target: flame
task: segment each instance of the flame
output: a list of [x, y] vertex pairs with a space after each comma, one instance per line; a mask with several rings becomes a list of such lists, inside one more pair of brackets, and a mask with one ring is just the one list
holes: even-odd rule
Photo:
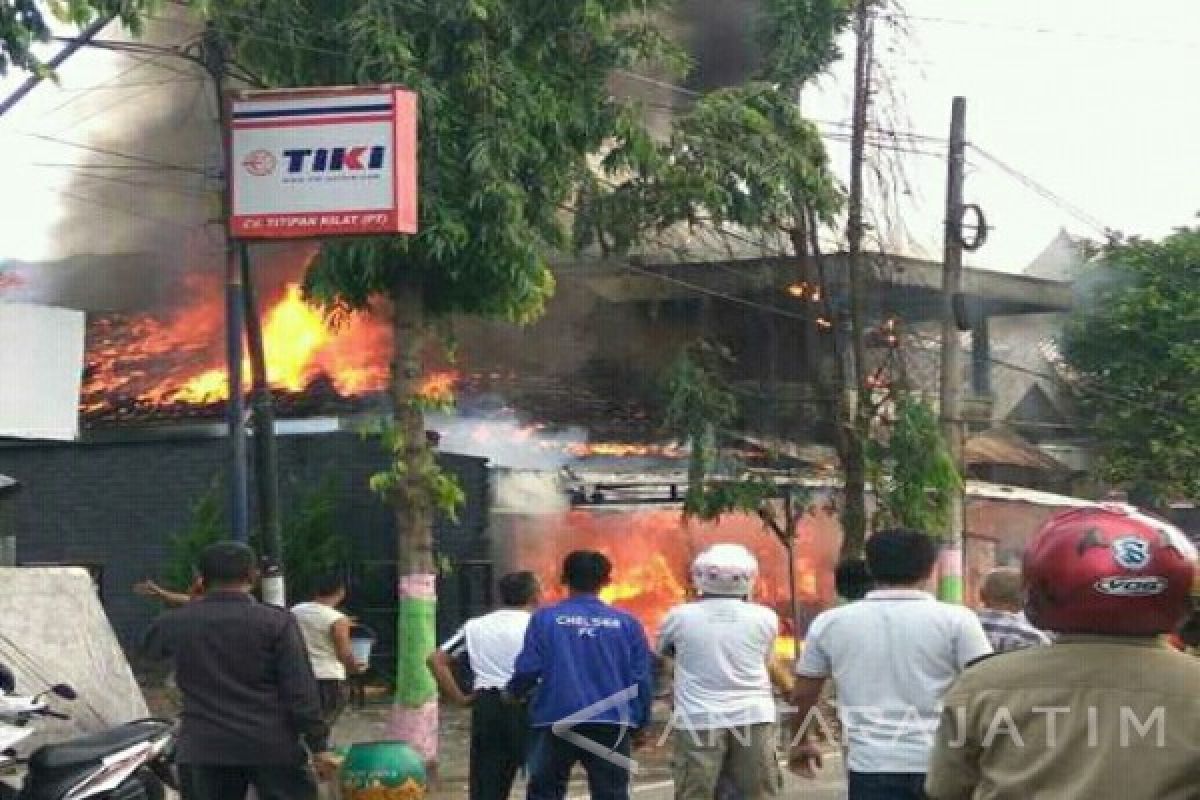
[[[689, 571], [691, 562], [699, 552], [720, 541], [744, 544], [756, 555], [761, 569], [753, 599], [771, 607], [780, 615], [781, 636], [775, 647], [775, 654], [790, 659], [797, 642], [792, 631], [786, 557], [782, 547], [755, 516], [731, 515], [714, 524], [684, 523], [677, 509], [652, 509], [596, 511], [575, 509], [559, 514], [506, 515], [496, 521], [498, 537], [509, 536], [512, 569], [530, 569], [539, 574], [551, 602], [566, 595], [557, 582], [563, 556], [574, 549], [594, 549], [605, 553], [613, 563], [612, 583], [601, 592], [601, 598], [636, 615], [654, 638], [667, 611], [691, 597]], [[823, 509], [803, 521], [796, 555], [797, 595], [808, 616], [834, 602], [833, 573], [840, 543], [836, 518]]]
[[[101, 412], [105, 410], [216, 403], [227, 398], [227, 374], [223, 364], [223, 313], [219, 290], [199, 276], [192, 276], [187, 284], [186, 295], [200, 299], [166, 316], [101, 317], [89, 327], [88, 366], [81, 406], [85, 412]], [[388, 388], [391, 332], [385, 320], [370, 314], [351, 314], [332, 326], [321, 309], [306, 302], [298, 281], [284, 283], [281, 294], [263, 314], [262, 330], [268, 382], [276, 391], [301, 392], [323, 377], [340, 396], [351, 397]], [[250, 381], [250, 365], [247, 357], [242, 364], [246, 383]]]
[[457, 371], [450, 370], [432, 372], [423, 380], [418, 392], [421, 397], [430, 402], [447, 404], [453, 401], [455, 389], [459, 382], [461, 377]]
[[567, 445], [566, 449], [569, 454], [577, 458], [594, 457], [613, 457], [620, 458], [654, 456], [670, 458], [684, 458], [688, 452], [678, 444], [657, 445], [614, 442], [596, 442], [594, 443], [576, 443]]

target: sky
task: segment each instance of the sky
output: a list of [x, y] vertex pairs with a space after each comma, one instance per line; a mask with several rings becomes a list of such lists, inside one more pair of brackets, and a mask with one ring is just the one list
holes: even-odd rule
[[[899, 164], [906, 178], [899, 190], [901, 227], [878, 215], [876, 228], [887, 245], [911, 255], [940, 258], [945, 172], [944, 150], [952, 96], [967, 97], [967, 138], [980, 149], [968, 151], [967, 201], [981, 204], [993, 229], [986, 247], [966, 258], [969, 265], [1008, 271], [1021, 271], [1063, 227], [1075, 235], [1096, 237], [1104, 227], [1157, 237], [1193, 220], [1200, 206], [1200, 148], [1193, 143], [1200, 126], [1200, 106], [1190, 98], [1200, 66], [1200, 4], [1192, 0], [1149, 0], [1136, 4], [1111, 0], [906, 0], [906, 32], [896, 31], [896, 11], [888, 11], [879, 33], [875, 120], [883, 129], [914, 132], [925, 138], [903, 140], [902, 148], [919, 152], [877, 151], [887, 175], [895, 174]], [[60, 72], [60, 85], [46, 84], [0, 121], [0, 142], [8, 156], [0, 202], [0, 259], [43, 260], [78, 254], [82, 247], [113, 253], [123, 246], [120, 236], [64, 237], [60, 223], [70, 215], [102, 215], [113, 232], [156, 219], [162, 197], [131, 188], [118, 203], [106, 191], [102, 204], [77, 185], [69, 185], [71, 164], [98, 155], [63, 141], [139, 153], [138, 127], [127, 122], [180, 92], [200, 92], [197, 84], [163, 62], [147, 64], [123, 55], [91, 51], [75, 57]], [[849, 120], [849, 62], [847, 58], [803, 98], [804, 111], [816, 119], [838, 124]], [[980, 153], [982, 149], [1066, 202], [1048, 201]], [[845, 143], [831, 138], [829, 152], [843, 175], [849, 158]], [[151, 32], [169, 41], [182, 31], [164, 22]], [[190, 198], [204, 187], [186, 183]], [[159, 183], [185, 178], [158, 175]], [[0, 82], [1, 94], [17, 81]]]

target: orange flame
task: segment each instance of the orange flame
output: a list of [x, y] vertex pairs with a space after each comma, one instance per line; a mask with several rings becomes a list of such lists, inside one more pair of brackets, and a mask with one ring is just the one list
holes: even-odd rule
[[[756, 556], [761, 570], [754, 594], [755, 601], [772, 607], [780, 616], [782, 634], [774, 649], [778, 656], [791, 659], [797, 643], [792, 631], [786, 557], [781, 544], [763, 528], [761, 521], [751, 516], [731, 515], [714, 524], [684, 523], [678, 509], [655, 509], [594, 511], [577, 509], [562, 514], [508, 515], [497, 521], [497, 536], [511, 536], [512, 569], [531, 569], [540, 576], [550, 601], [562, 598], [565, 593], [557, 583], [562, 556], [574, 549], [594, 549], [605, 553], [613, 563], [612, 583], [600, 594], [602, 599], [636, 614], [653, 638], [668, 610], [690, 598], [689, 566], [697, 553], [718, 542], [736, 542], [748, 547]], [[823, 510], [803, 521], [796, 553], [797, 593], [803, 609], [811, 613], [832, 603], [834, 595], [832, 574], [840, 544], [836, 520]]]
[[457, 371], [449, 370], [432, 372], [423, 380], [418, 392], [421, 397], [430, 402], [444, 404], [452, 402], [454, 398], [454, 392], [461, 376]]
[[[220, 348], [223, 317], [218, 293], [197, 277], [187, 288], [188, 295], [204, 298], [165, 318], [153, 316], [100, 318], [89, 328], [88, 369], [82, 406], [85, 412], [101, 411], [115, 403], [154, 407], [172, 404], [205, 404], [224, 400], [228, 394], [227, 377]], [[268, 381], [272, 389], [301, 392], [323, 375], [337, 392], [348, 398], [388, 387], [391, 330], [383, 320], [368, 314], [350, 314], [337, 325], [330, 325], [322, 310], [305, 302], [299, 283], [287, 283], [281, 297], [263, 314], [262, 329]], [[250, 368], [247, 358], [242, 365], [248, 382]]]

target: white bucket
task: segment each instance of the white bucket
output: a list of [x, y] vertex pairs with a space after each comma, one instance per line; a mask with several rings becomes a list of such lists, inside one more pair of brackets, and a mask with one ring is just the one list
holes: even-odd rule
[[374, 634], [365, 628], [358, 627], [352, 630], [350, 640], [352, 651], [355, 661], [361, 664], [369, 664], [372, 651], [377, 640]]

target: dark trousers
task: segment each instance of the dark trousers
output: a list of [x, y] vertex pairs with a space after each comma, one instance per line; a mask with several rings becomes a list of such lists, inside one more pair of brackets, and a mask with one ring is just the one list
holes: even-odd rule
[[848, 775], [848, 783], [849, 787], [848, 800], [925, 800], [924, 788], [925, 775], [912, 773], [862, 773], [850, 771]]
[[322, 718], [326, 724], [328, 732], [316, 746], [319, 751], [325, 751], [330, 749], [329, 735], [347, 705], [347, 695], [345, 682], [336, 680], [318, 680], [318, 687], [319, 698]]
[[[576, 763], [581, 764], [585, 771], [591, 800], [630, 800], [630, 773], [626, 768], [554, 734], [550, 727], [534, 728], [530, 753], [527, 800], [561, 800], [565, 797], [571, 771]], [[572, 728], [573, 733], [591, 740], [605, 750], [628, 758], [632, 749], [629, 730], [622, 726], [607, 724], [584, 724]]]
[[469, 800], [508, 800], [512, 785], [520, 768], [526, 764], [528, 732], [528, 721], [525, 705], [505, 701], [500, 691], [487, 690], [478, 693], [472, 705], [472, 723], [470, 746]]
[[183, 800], [244, 800], [248, 790], [252, 785], [259, 800], [317, 800], [317, 784], [314, 775], [307, 765], [217, 766], [186, 764], [179, 767]]

